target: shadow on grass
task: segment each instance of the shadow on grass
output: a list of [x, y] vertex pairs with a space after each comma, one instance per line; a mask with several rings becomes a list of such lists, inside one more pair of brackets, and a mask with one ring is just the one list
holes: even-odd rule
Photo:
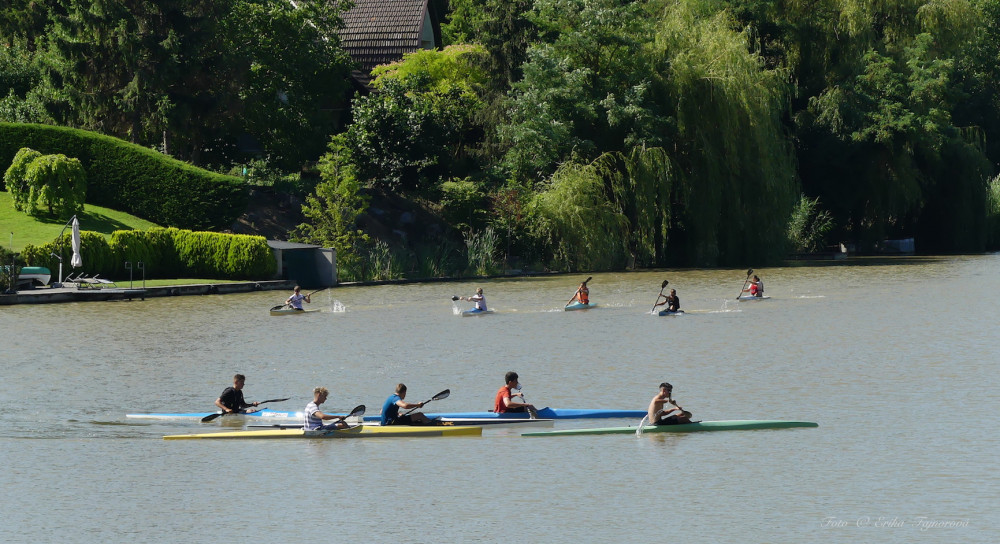
[[[131, 230], [132, 227], [118, 220], [112, 218], [100, 212], [89, 212], [85, 211], [77, 215], [80, 225], [80, 230], [97, 232], [102, 234], [109, 235], [117, 230]], [[49, 225], [61, 226], [67, 224], [68, 220], [46, 215], [32, 216], [35, 221]]]

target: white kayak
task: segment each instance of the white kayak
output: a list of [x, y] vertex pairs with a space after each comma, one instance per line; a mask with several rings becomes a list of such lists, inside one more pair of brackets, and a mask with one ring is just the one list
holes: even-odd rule
[[589, 303], [585, 304], [577, 302], [566, 306], [564, 308], [565, 311], [584, 310], [596, 307], [598, 305], [595, 303]]
[[740, 301], [752, 301], [767, 300], [772, 297], [766, 295], [759, 297], [752, 295], [742, 295], [737, 299]]
[[272, 308], [269, 312], [271, 316], [295, 315], [302, 314], [312, 313], [321, 311], [318, 309], [307, 309], [299, 310], [294, 308], [286, 307], [282, 307], [280, 308]]

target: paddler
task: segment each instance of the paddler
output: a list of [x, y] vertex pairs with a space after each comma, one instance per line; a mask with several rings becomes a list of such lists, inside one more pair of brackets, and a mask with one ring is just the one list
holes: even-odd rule
[[680, 310], [680, 305], [679, 298], [676, 293], [676, 289], [671, 289], [669, 295], [665, 297], [664, 301], [656, 304], [655, 306], [667, 305], [666, 311], [672, 312], [676, 312]]
[[[339, 429], [348, 427], [348, 425], [344, 420], [344, 416], [338, 416], [324, 413], [319, 410], [319, 406], [326, 401], [329, 395], [328, 389], [324, 387], [316, 387], [314, 390], [314, 400], [308, 404], [305, 410], [304, 427], [305, 430], [316, 430]], [[338, 421], [324, 426], [323, 420], [337, 419]]]
[[566, 306], [574, 302], [574, 300], [578, 301], [582, 304], [585, 305], [589, 304], [589, 289], [587, 285], [587, 280], [581, 283], [573, 297], [567, 302]]
[[426, 402], [413, 403], [409, 403], [405, 401], [407, 390], [406, 384], [400, 383], [396, 386], [394, 394], [389, 396], [383, 405], [381, 413], [381, 426], [394, 425], [428, 425], [433, 423], [421, 412], [399, 415], [399, 409], [410, 410], [423, 407]]
[[476, 294], [468, 297], [459, 297], [459, 300], [463, 300], [473, 302], [475, 303], [475, 311], [487, 311], [487, 307], [483, 293], [483, 289], [481, 287], [476, 289]]
[[[519, 377], [516, 372], [510, 371], [505, 374], [505, 385], [500, 388], [496, 394], [493, 412], [500, 413], [512, 413], [535, 412], [535, 407], [531, 404], [523, 402], [523, 395], [520, 391]], [[516, 402], [511, 399], [516, 396], [520, 396], [522, 402]]]
[[259, 405], [259, 402], [246, 403], [242, 390], [245, 384], [245, 375], [237, 373], [234, 377], [232, 386], [226, 388], [215, 402], [215, 404], [224, 414], [233, 413], [237, 413], [248, 407], [255, 407]]
[[653, 397], [648, 408], [648, 420], [654, 425], [671, 425], [685, 423], [690, 423], [691, 413], [684, 410], [673, 401], [671, 396], [672, 392], [672, 384], [664, 382], [659, 385], [659, 391], [657, 395]]
[[304, 295], [300, 294], [301, 287], [297, 285], [293, 289], [293, 294], [287, 299], [285, 304], [290, 306], [297, 311], [303, 311], [302, 302], [311, 303], [310, 294]]
[[746, 289], [743, 289], [743, 292], [747, 292], [756, 297], [763, 297], [763, 283], [757, 275], [754, 275], [752, 280]]

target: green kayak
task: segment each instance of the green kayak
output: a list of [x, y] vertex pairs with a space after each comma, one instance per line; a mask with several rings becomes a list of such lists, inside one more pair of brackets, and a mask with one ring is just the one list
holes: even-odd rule
[[[733, 420], [731, 421], [705, 421], [686, 424], [651, 426], [643, 426], [643, 433], [678, 433], [712, 431], [799, 428], [800, 427], [819, 427], [816, 422], [772, 420]], [[638, 427], [607, 427], [599, 428], [572, 429], [523, 433], [522, 436], [560, 436], [610, 434], [635, 434]]]

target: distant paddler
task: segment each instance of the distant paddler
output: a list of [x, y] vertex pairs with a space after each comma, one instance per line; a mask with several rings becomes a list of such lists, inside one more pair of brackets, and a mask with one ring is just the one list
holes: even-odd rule
[[474, 311], [483, 312], [487, 311], [487, 305], [483, 294], [483, 290], [481, 287], [476, 289], [475, 295], [467, 297], [463, 296], [459, 297], [453, 297], [453, 300], [460, 300], [474, 302], [475, 304]]
[[301, 287], [297, 285], [293, 289], [293, 293], [285, 302], [286, 306], [290, 306], [297, 311], [304, 311], [302, 304], [302, 302], [311, 303], [310, 297], [312, 293], [304, 295], [300, 293]]
[[669, 295], [665, 296], [663, 302], [656, 303], [654, 307], [666, 305], [666, 312], [676, 312], [680, 311], [680, 305], [679, 298], [676, 293], [676, 289], [670, 289]]
[[589, 289], [587, 284], [593, 277], [589, 277], [581, 283], [574, 295], [564, 306], [568, 306], [576, 301], [583, 305], [589, 305]]

